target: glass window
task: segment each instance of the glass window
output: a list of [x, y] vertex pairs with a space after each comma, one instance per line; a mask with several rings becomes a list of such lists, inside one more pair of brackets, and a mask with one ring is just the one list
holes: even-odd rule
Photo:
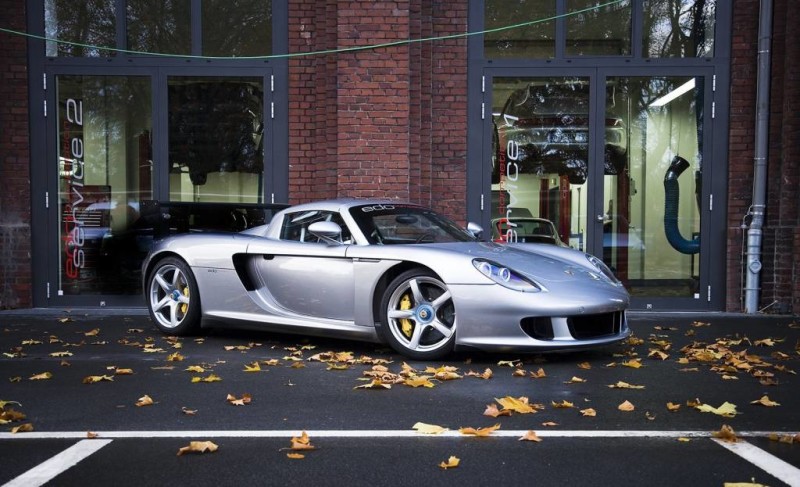
[[264, 99], [262, 77], [168, 77], [168, 95], [169, 181], [170, 201], [253, 203], [263, 203], [263, 107]]
[[127, 48], [134, 51], [179, 54], [191, 54], [191, 0], [127, 0]]
[[350, 213], [371, 245], [436, 243], [474, 241], [474, 237], [448, 219], [430, 210], [422, 208], [390, 204], [379, 204], [355, 207], [350, 209]]
[[627, 128], [628, 160], [626, 171], [604, 176], [603, 240], [603, 259], [625, 283], [632, 295], [637, 296], [698, 298], [702, 177], [703, 77], [678, 76], [674, 77], [610, 77], [607, 83], [615, 89], [609, 91], [605, 102], [607, 116], [624, 120]]
[[484, 54], [486, 58], [494, 59], [509, 58], [553, 58], [555, 54], [555, 23], [553, 19], [556, 14], [555, 0], [486, 0], [484, 12], [484, 29], [488, 31], [484, 36]]
[[647, 0], [644, 4], [644, 33], [643, 56], [652, 58], [665, 57], [713, 57], [716, 0]]
[[56, 80], [58, 103], [58, 148], [59, 260], [59, 295], [90, 294], [138, 294], [140, 290], [140, 260], [149, 249], [152, 233], [148, 235], [142, 213], [144, 206], [152, 199], [151, 86], [149, 77], [93, 76], [58, 76]]
[[272, 35], [271, 0], [203, 0], [202, 5], [202, 34], [203, 54], [209, 56], [263, 56], [272, 54]]
[[115, 21], [114, 0], [89, 0], [77, 2], [64, 0], [45, 0], [45, 34], [47, 38], [70, 42], [76, 44], [68, 44], [50, 41], [46, 43], [46, 55], [51, 57], [62, 56], [88, 57], [107, 56], [111, 55], [110, 51], [95, 48], [89, 46], [97, 46], [116, 47], [115, 38]]
[[602, 7], [595, 8], [597, 4], [596, 0], [569, 0], [567, 4], [568, 12], [566, 19], [567, 32], [566, 45], [566, 52], [568, 56], [627, 55], [631, 55], [631, 6], [629, 0]]

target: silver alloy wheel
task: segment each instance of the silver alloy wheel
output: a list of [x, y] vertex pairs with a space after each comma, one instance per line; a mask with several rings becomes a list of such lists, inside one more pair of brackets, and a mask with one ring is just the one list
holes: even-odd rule
[[[388, 328], [393, 337], [402, 346], [410, 351], [425, 353], [435, 351], [448, 345], [456, 330], [456, 317], [451, 294], [444, 283], [433, 277], [423, 275], [410, 278], [401, 283], [390, 296], [387, 308]], [[405, 298], [410, 301], [404, 303]]]
[[167, 264], [158, 268], [153, 274], [150, 281], [149, 298], [149, 305], [154, 317], [162, 327], [172, 329], [181, 325], [190, 309], [190, 286], [187, 277], [179, 267], [171, 264]]

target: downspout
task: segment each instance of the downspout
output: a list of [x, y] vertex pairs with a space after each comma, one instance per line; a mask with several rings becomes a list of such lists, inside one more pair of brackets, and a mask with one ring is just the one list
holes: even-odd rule
[[749, 212], [751, 220], [747, 233], [745, 298], [745, 313], [753, 314], [758, 311], [760, 283], [762, 235], [766, 205], [768, 140], [770, 89], [770, 68], [771, 58], [770, 54], [772, 31], [772, 0], [761, 0], [757, 65], [757, 94], [754, 168], [753, 201]]

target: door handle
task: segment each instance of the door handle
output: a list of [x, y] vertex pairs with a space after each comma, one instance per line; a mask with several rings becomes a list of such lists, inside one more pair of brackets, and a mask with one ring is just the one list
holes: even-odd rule
[[604, 221], [604, 215], [600, 214], [599, 213], [596, 217], [596, 220], [601, 223]]

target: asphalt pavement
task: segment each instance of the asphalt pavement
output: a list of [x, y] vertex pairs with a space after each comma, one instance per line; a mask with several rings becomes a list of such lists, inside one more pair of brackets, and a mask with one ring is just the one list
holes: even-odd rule
[[[540, 354], [457, 353], [436, 364], [407, 360], [381, 345], [247, 331], [211, 331], [201, 336], [177, 338], [161, 335], [141, 310], [26, 310], [0, 312], [0, 459], [0, 484], [15, 485], [98, 485], [211, 484], [302, 485], [323, 482], [334, 485], [481, 485], [496, 483], [536, 485], [722, 485], [728, 481], [772, 485], [800, 485], [800, 398], [796, 371], [800, 371], [800, 320], [789, 316], [717, 314], [630, 314], [634, 338], [617, 345], [579, 352]], [[413, 428], [418, 422], [437, 427], [437, 433], [424, 434]], [[177, 453], [196, 440], [196, 448], [216, 451]], [[442, 468], [452, 456], [459, 465]]]

